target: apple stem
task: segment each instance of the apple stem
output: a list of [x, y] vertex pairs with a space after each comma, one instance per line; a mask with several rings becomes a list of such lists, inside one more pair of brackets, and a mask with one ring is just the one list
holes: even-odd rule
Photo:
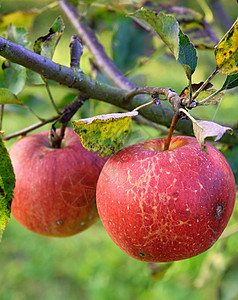
[[164, 147], [164, 151], [169, 150], [169, 148], [172, 136], [176, 125], [179, 119], [179, 115], [176, 113], [174, 113], [171, 123], [170, 128], [167, 139], [166, 139]]

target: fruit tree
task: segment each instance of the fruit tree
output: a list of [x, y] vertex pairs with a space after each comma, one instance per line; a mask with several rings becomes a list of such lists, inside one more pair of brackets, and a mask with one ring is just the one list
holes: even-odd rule
[[[113, 241], [126, 253], [136, 259], [149, 262], [169, 262], [190, 258], [206, 251], [217, 241], [227, 226], [235, 206], [237, 170], [237, 153], [238, 141], [237, 116], [220, 114], [221, 104], [228, 99], [234, 99], [238, 84], [238, 20], [222, 18], [221, 24], [213, 27], [199, 11], [170, 2], [165, 4], [161, 1], [71, 1], [44, 1], [38, 7], [20, 8], [1, 15], [0, 30], [1, 81], [0, 92], [0, 125], [1, 135], [0, 146], [1, 154], [0, 171], [0, 236], [12, 213], [13, 217], [26, 228], [41, 235], [60, 237], [70, 236], [89, 228], [99, 218]], [[51, 12], [50, 25], [36, 26], [38, 18]], [[8, 122], [8, 115], [14, 115], [16, 122]], [[164, 81], [163, 73], [167, 74], [170, 80]], [[18, 114], [27, 116], [18, 121]], [[69, 47], [64, 47], [67, 40]]]

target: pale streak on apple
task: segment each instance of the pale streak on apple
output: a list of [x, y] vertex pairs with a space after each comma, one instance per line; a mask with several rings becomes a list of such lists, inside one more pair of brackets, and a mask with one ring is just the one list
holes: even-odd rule
[[[149, 226], [145, 224], [148, 219], [149, 221], [148, 214], [144, 212], [143, 206], [143, 202], [145, 201], [144, 197], [147, 193], [150, 187], [145, 183], [150, 182], [150, 177], [159, 178], [159, 175], [155, 174], [155, 164], [150, 162], [149, 158], [140, 161], [143, 166], [144, 161], [148, 160], [148, 165], [147, 169], [144, 174], [137, 179], [137, 182], [132, 182], [130, 172], [128, 169], [128, 180], [133, 187], [133, 188], [127, 191], [127, 195], [130, 199], [130, 193], [134, 194], [132, 198], [136, 199], [138, 195], [137, 193], [137, 189], [143, 191], [139, 200], [139, 206], [141, 210], [140, 214], [142, 219], [142, 227], [147, 231], [148, 235], [144, 237], [145, 241], [144, 245], [135, 245], [145, 247], [154, 240], [160, 239], [164, 243], [170, 242], [175, 240], [178, 238], [177, 234], [170, 235], [170, 240], [167, 236], [167, 232], [173, 233], [174, 226], [169, 225], [171, 223], [169, 217], [172, 221], [172, 213], [176, 213], [175, 209], [168, 214], [169, 218], [164, 222], [162, 221], [158, 223], [157, 217], [158, 213], [158, 209], [157, 205], [153, 205], [153, 203], [163, 203], [165, 206], [167, 201], [167, 204], [172, 197], [168, 196], [167, 190], [169, 190], [177, 180], [174, 178], [173, 182], [166, 189], [166, 193], [159, 195], [159, 201], [157, 200], [155, 195], [153, 195], [153, 199], [154, 200], [150, 199], [151, 205], [150, 205], [154, 213], [149, 215], [153, 221]], [[170, 153], [169, 161], [178, 167], [180, 171], [180, 166], [174, 158], [172, 153]], [[187, 221], [180, 221], [175, 226], [181, 226], [186, 224], [190, 227], [189, 217]], [[152, 229], [155, 224], [158, 228], [156, 231]], [[159, 170], [162, 174], [163, 169]], [[130, 210], [129, 209], [128, 204], [126, 209]], [[171, 172], [167, 172], [168, 176]], [[190, 211], [188, 208], [185, 210]]]

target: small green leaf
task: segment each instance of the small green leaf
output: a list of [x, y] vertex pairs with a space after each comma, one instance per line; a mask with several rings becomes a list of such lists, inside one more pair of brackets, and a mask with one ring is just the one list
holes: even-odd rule
[[73, 127], [75, 132], [79, 135], [82, 144], [88, 151], [98, 152], [98, 155], [103, 157], [108, 156], [116, 152], [119, 148], [124, 142], [128, 134], [131, 122], [132, 117], [137, 115], [139, 113], [136, 111], [125, 113], [118, 113], [102, 115], [77, 121], [73, 121]]
[[1, 242], [2, 235], [6, 225], [9, 220], [11, 211], [11, 202], [13, 198], [13, 193], [15, 185], [15, 178], [13, 169], [9, 155], [0, 136], [0, 158], [1, 156], [0, 163], [0, 240]]
[[23, 27], [17, 27], [11, 24], [10, 24], [7, 29], [7, 38], [13, 42], [23, 46], [23, 47], [28, 48], [29, 48], [30, 44], [29, 40], [28, 42], [27, 30]]
[[58, 17], [55, 21], [50, 29], [48, 34], [37, 39], [34, 44], [33, 48], [34, 52], [35, 52], [45, 57], [52, 59], [55, 49], [64, 31], [65, 27], [62, 17]]
[[206, 137], [212, 137], [216, 136], [216, 137], [215, 141], [219, 140], [223, 135], [226, 132], [232, 134], [232, 128], [228, 127], [222, 126], [216, 123], [211, 121], [199, 120], [192, 120], [193, 122], [193, 128], [194, 134], [198, 141], [201, 146], [203, 146]]
[[6, 84], [7, 88], [14, 94], [16, 94], [16, 95], [22, 91], [25, 85], [26, 81], [26, 68], [14, 63], [10, 63], [9, 67], [7, 67], [4, 71], [4, 77]]
[[223, 88], [226, 89], [230, 89], [234, 88], [238, 86], [238, 74], [233, 74], [235, 75], [228, 75], [225, 82], [224, 81]]
[[178, 59], [177, 61], [184, 67], [186, 74], [188, 78], [191, 78], [191, 76], [194, 72], [196, 68], [197, 64], [197, 55], [196, 50], [194, 46], [190, 41], [187, 35], [185, 35], [180, 29], [179, 36], [179, 54]]
[[118, 27], [114, 34], [112, 39], [113, 57], [113, 61], [119, 69], [125, 72], [135, 67], [139, 59], [143, 57], [148, 55], [153, 52], [152, 41], [152, 37], [142, 28], [138, 26], [133, 26], [133, 20], [129, 18], [119, 19]]
[[222, 74], [230, 75], [238, 73], [238, 22], [238, 18], [236, 21], [230, 29], [215, 48], [216, 66]]
[[43, 79], [42, 79], [41, 75], [31, 70], [27, 70], [27, 81], [28, 79], [30, 83], [34, 85], [43, 85], [44, 83]]
[[23, 102], [19, 99], [18, 99], [16, 95], [12, 93], [9, 89], [4, 88], [0, 88], [0, 104], [20, 104], [20, 106]]
[[164, 14], [163, 12], [158, 13], [154, 11], [143, 8], [141, 8], [141, 9], [130, 15], [144, 21], [150, 25], [153, 29], [161, 38], [171, 51], [174, 55], [177, 60], [179, 53], [179, 25], [174, 16]]

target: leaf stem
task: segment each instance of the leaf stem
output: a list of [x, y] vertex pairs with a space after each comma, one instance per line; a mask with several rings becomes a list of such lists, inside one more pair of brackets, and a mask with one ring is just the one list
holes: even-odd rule
[[189, 82], [189, 86], [188, 84], [189, 88], [189, 100], [188, 105], [190, 105], [191, 104], [193, 100], [192, 91], [192, 84], [191, 75], [188, 80]]
[[166, 139], [164, 147], [164, 151], [170, 150], [169, 149], [169, 148], [172, 136], [175, 129], [175, 127], [179, 119], [179, 117], [177, 113], [175, 112], [173, 116], [172, 121], [170, 127], [170, 128], [167, 139]]
[[133, 111], [137, 111], [141, 109], [142, 108], [147, 107], [145, 106], [149, 106], [155, 103], [153, 99], [152, 101], [149, 102], [141, 105], [138, 107], [134, 109], [133, 110]]
[[191, 121], [197, 123], [196, 119], [195, 119], [191, 116], [192, 115], [188, 113], [185, 109], [181, 108], [180, 107], [179, 111], [184, 113], [184, 114], [188, 116]]
[[4, 110], [4, 104], [1, 104], [0, 109], [0, 132], [2, 129], [3, 118]]
[[194, 101], [196, 99], [199, 94], [212, 79], [219, 71], [220, 70], [216, 68], [213, 72], [200, 87], [197, 91], [196, 90], [192, 97]]
[[60, 112], [57, 107], [55, 103], [51, 92], [49, 86], [48, 80], [43, 77], [42, 77], [44, 81], [47, 92], [52, 105], [54, 108], [56, 112], [56, 113], [60, 114]]
[[22, 103], [21, 106], [28, 110], [30, 112], [40, 121], [44, 122], [44, 119], [42, 118], [37, 114], [28, 106]]

